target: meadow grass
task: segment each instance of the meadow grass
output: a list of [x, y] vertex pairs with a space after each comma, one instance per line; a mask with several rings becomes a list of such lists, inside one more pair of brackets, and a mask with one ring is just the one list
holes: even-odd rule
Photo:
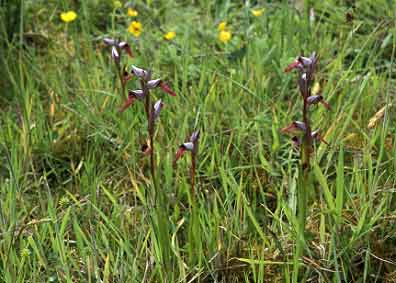
[[[160, 0], [133, 1], [139, 14], [137, 18], [129, 18], [124, 7], [115, 9], [112, 1], [50, 1], [0, 1], [1, 78], [0, 149], [0, 277], [2, 282], [380, 282], [396, 282], [396, 207], [393, 195], [396, 185], [395, 93], [394, 61], [396, 42], [396, 2], [383, 0], [337, 1], [304, 1], [302, 10], [286, 1], [190, 1]], [[281, 134], [280, 129], [302, 115], [295, 74], [286, 74], [282, 71], [297, 55], [318, 52], [319, 62], [316, 79], [332, 108], [330, 112], [320, 107], [312, 111], [313, 127], [320, 127], [328, 145], [316, 144], [312, 162], [313, 189], [305, 190], [307, 216], [302, 257], [295, 257], [300, 230], [297, 214], [299, 156], [288, 137]], [[148, 158], [140, 152], [147, 138], [143, 105], [134, 105], [121, 114], [117, 111], [121, 104], [116, 73], [109, 49], [101, 43], [104, 36], [118, 37], [129, 42], [135, 55], [127, 64], [149, 68], [168, 82], [177, 93], [177, 97], [168, 97], [155, 90], [153, 95], [164, 98], [165, 106], [157, 123], [155, 139], [159, 202], [152, 206], [153, 189]], [[189, 157], [179, 160], [177, 169], [172, 167], [175, 152], [194, 129], [201, 129], [196, 175], [196, 197], [190, 194]], [[226, 21], [232, 34], [231, 42], [219, 42], [217, 24]], [[126, 31], [131, 20], [142, 21], [144, 31], [137, 39]], [[67, 24], [60, 21], [59, 14], [68, 10], [76, 11], [78, 19]], [[370, 119], [385, 105], [385, 115], [369, 128]], [[174, 39], [165, 42], [162, 35], [171, 30], [177, 32]], [[252, 8], [266, 8], [259, 18], [251, 15]], [[310, 7], [315, 13], [315, 21], [309, 18]], [[136, 87], [133, 80], [127, 87]]]

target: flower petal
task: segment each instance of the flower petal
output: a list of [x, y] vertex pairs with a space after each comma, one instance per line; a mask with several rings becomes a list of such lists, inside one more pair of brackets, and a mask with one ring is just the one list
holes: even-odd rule
[[162, 99], [160, 99], [154, 104], [154, 108], [153, 119], [155, 120], [159, 117], [161, 110], [162, 109], [164, 105], [162, 101]]
[[182, 144], [182, 147], [181, 145], [176, 153], [175, 158], [173, 164], [173, 166], [176, 166], [176, 162], [181, 158], [186, 151], [186, 149]]
[[133, 104], [136, 98], [134, 95], [128, 95], [128, 97], [126, 101], [119, 111], [120, 113], [124, 112], [127, 108]]
[[160, 85], [161, 89], [167, 93], [172, 96], [176, 96], [176, 93], [170, 89], [170, 88], [167, 84], [162, 81], [161, 80]]
[[114, 46], [112, 47], [112, 51], [111, 55], [117, 65], [120, 63], [120, 56], [118, 51], [116, 47]]
[[198, 141], [196, 140], [198, 140], [200, 135], [200, 131], [198, 130], [196, 131], [194, 131], [191, 136], [190, 139], [190, 141], [194, 143]]
[[185, 149], [189, 151], [193, 151], [195, 146], [193, 142], [185, 142], [187, 143], [183, 143], [182, 145]]
[[286, 73], [291, 71], [296, 68], [297, 68], [301, 69], [302, 67], [302, 66], [301, 62], [297, 59], [290, 64], [284, 69], [284, 73], [285, 71]]

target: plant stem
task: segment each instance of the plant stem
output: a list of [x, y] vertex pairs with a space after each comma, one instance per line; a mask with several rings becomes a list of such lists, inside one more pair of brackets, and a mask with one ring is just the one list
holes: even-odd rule
[[125, 83], [123, 77], [123, 69], [119, 66], [117, 66], [118, 68], [119, 77], [121, 85], [121, 98], [124, 100], [128, 99], [127, 98], [125, 94]]
[[155, 166], [155, 161], [154, 138], [154, 109], [152, 104], [151, 103], [150, 94], [145, 82], [141, 81], [143, 91], [145, 96], [145, 108], [149, 138], [149, 142], [150, 164], [150, 170], [152, 178], [154, 189], [154, 204], [158, 203], [157, 202], [157, 188], [158, 188], [156, 179]]
[[191, 168], [191, 191], [193, 203], [194, 206], [195, 194], [195, 180], [196, 162], [196, 156], [195, 152], [192, 152], [191, 157], [191, 163], [192, 161]]

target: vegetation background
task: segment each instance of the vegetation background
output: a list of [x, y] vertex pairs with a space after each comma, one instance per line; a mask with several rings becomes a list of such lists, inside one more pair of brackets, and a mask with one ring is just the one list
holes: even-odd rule
[[[183, 0], [110, 1], [104, 0], [65, 1], [0, 0], [0, 106], [0, 282], [387, 282], [396, 282], [396, 204], [394, 196], [396, 185], [395, 93], [396, 2], [392, 0], [279, 1]], [[306, 246], [303, 258], [295, 258], [297, 222], [296, 209], [298, 153], [287, 136], [281, 135], [279, 130], [302, 115], [295, 74], [286, 74], [282, 71], [295, 57], [316, 51], [320, 57], [316, 80], [332, 111], [319, 107], [312, 112], [314, 125], [321, 128], [328, 145], [317, 143], [314, 157], [314, 190], [308, 192]], [[143, 108], [135, 105], [120, 115], [117, 111], [121, 103], [110, 50], [101, 41], [106, 35], [129, 41], [135, 55], [127, 64], [148, 68], [168, 82], [177, 93], [176, 97], [161, 96], [166, 103], [156, 130], [157, 161], [162, 202], [155, 208], [149, 206], [151, 185], [148, 159], [140, 152], [146, 136]], [[179, 144], [187, 139], [195, 127], [201, 129], [195, 198], [190, 194], [189, 161], [186, 157], [173, 170], [172, 161]], [[141, 22], [142, 32], [137, 36], [127, 31], [131, 21]], [[73, 10], [78, 18], [66, 23], [61, 20], [60, 13]], [[230, 40], [220, 40], [218, 26], [224, 20]], [[129, 16], [126, 7], [132, 7], [139, 15]], [[168, 40], [163, 36], [172, 30], [177, 36]]]

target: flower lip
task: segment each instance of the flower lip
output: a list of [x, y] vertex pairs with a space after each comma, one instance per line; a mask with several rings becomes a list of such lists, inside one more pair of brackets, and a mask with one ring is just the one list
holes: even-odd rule
[[297, 69], [302, 69], [303, 67], [302, 63], [300, 62], [298, 58], [296, 59], [290, 64], [285, 68], [284, 72], [289, 72], [294, 69], [299, 68]]
[[136, 96], [132, 95], [128, 95], [128, 97], [124, 104], [119, 111], [121, 113], [123, 112], [129, 107], [133, 104], [136, 98]]
[[176, 96], [176, 94], [165, 82], [161, 81], [160, 84], [161, 89], [167, 93], [172, 96]]
[[186, 151], [186, 149], [182, 144], [177, 151], [175, 157], [174, 161], [173, 162], [173, 166], [176, 167], [176, 164], [177, 162], [182, 156]]

